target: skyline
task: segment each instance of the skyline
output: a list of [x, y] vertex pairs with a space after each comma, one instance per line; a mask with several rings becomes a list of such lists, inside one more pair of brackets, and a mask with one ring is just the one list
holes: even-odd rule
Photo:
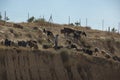
[[26, 22], [28, 17], [28, 12], [30, 16], [35, 16], [36, 18], [43, 17], [48, 21], [51, 14], [52, 14], [53, 18], [53, 22], [55, 23], [62, 24], [67, 24], [68, 22], [68, 18], [70, 15], [70, 22], [73, 23], [80, 20], [81, 18], [81, 25], [84, 26], [86, 25], [86, 19], [87, 17], [88, 26], [89, 26], [94, 29], [98, 29], [102, 30], [102, 22], [104, 19], [104, 30], [106, 30], [108, 26], [112, 27], [116, 27], [114, 28], [118, 29], [118, 24], [120, 21], [120, 11], [119, 0], [70, 0], [72, 1], [64, 0], [50, 0], [52, 1], [46, 0], [33, 0], [35, 1], [29, 0], [17, 0], [19, 1], [13, 0], [1, 0], [0, 3], [0, 11], [2, 14], [3, 15], [5, 10], [7, 13], [7, 15], [10, 19], [10, 21], [15, 22]]

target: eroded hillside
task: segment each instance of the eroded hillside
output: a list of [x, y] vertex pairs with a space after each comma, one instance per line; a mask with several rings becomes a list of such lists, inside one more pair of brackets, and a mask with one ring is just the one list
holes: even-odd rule
[[65, 50], [61, 50], [56, 52], [44, 51], [36, 50], [30, 51], [32, 50], [27, 51], [29, 50], [11, 49], [6, 49], [4, 50], [0, 50], [0, 80], [119, 80], [120, 78], [119, 73], [120, 75], [120, 64], [119, 64], [116, 62], [115, 62], [101, 58], [96, 57], [86, 56], [81, 53], [77, 53], [73, 51]]
[[[63, 25], [43, 23], [18, 23], [18, 25], [15, 24], [17, 23], [9, 23], [3, 24], [5, 23], [0, 22], [0, 80], [119, 80], [120, 78], [119, 73], [120, 75], [120, 34], [105, 31], [93, 30], [88, 27], [73, 26], [67, 25]], [[82, 35], [81, 35], [79, 39], [74, 39], [74, 37], [73, 33], [66, 36], [60, 31], [65, 28], [70, 29], [74, 31], [81, 31], [86, 33], [86, 36]], [[18, 41], [27, 41], [29, 40], [33, 40], [37, 41], [38, 49], [31, 48], [27, 46], [26, 47], [22, 47], [17, 44]], [[54, 35], [59, 34], [58, 41], [58, 45], [61, 47], [55, 51], [54, 47]], [[14, 43], [14, 46], [12, 43], [10, 46], [6, 46], [4, 43], [6, 38]], [[44, 33], [44, 29], [45, 29], [53, 33], [53, 37], [46, 35], [48, 34]]]

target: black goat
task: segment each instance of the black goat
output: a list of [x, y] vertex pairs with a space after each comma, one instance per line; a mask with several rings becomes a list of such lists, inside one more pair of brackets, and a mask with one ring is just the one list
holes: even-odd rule
[[4, 45], [7, 46], [11, 46], [11, 42], [12, 44], [11, 40], [5, 39], [5, 41]]
[[93, 53], [93, 51], [89, 49], [84, 49], [83, 47], [82, 51], [87, 54], [92, 55]]

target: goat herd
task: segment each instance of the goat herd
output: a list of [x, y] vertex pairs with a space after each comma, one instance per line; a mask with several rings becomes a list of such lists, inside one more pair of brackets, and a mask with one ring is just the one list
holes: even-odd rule
[[[69, 48], [74, 48], [78, 51], [81, 51], [89, 55], [93, 55], [94, 52], [96, 55], [96, 57], [98, 53], [102, 53], [100, 54], [102, 55], [106, 58], [108, 59], [111, 58], [116, 61], [119, 61], [120, 63], [120, 57], [116, 56], [117, 55], [112, 56], [111, 54], [106, 52], [107, 51], [101, 50], [98, 48], [97, 47], [92, 50], [88, 48], [84, 48], [78, 49], [76, 45], [74, 44], [69, 40], [67, 40], [67, 41], [69, 45], [69, 46], [66, 47]], [[71, 35], [69, 34], [73, 34], [73, 38], [77, 40], [80, 40], [81, 36], [85, 36], [86, 37], [87, 36], [86, 32], [82, 31], [74, 30], [69, 28], [65, 28], [61, 30], [61, 34], [62, 32], [66, 38], [67, 37]]]
[[[1, 44], [6, 46], [10, 46], [11, 48], [11, 46], [20, 47], [29, 47], [34, 49], [38, 49], [38, 45], [37, 41], [33, 40], [29, 40], [27, 41], [23, 40], [19, 41], [21, 40], [17, 41], [16, 41], [8, 39], [5, 39], [1, 41]], [[72, 34], [74, 35], [72, 37], [77, 40], [79, 40], [81, 37], [81, 35], [86, 36], [87, 36], [85, 32], [83, 31], [76, 30], [69, 28], [63, 28], [65, 29], [61, 29], [61, 34], [64, 34], [65, 37], [71, 36], [69, 35]], [[54, 44], [55, 48], [59, 48], [61, 46], [58, 46], [58, 38], [57, 40], [58, 36], [58, 34], [56, 38], [56, 36], [54, 36], [53, 32], [45, 29], [43, 29], [43, 32], [46, 34], [50, 41], [54, 42]], [[71, 45], [72, 48], [77, 48], [77, 46], [75, 45]], [[15, 25], [13, 26], [18, 26], [19, 28], [19, 25]]]
[[4, 40], [3, 41], [2, 39], [1, 44], [6, 46], [9, 47], [13, 46], [16, 47], [28, 47], [36, 49], [38, 49], [37, 41], [32, 40], [24, 41], [25, 40], [18, 41], [14, 41], [7, 39]]
[[[65, 38], [72, 37], [75, 41], [76, 38], [76, 40], [80, 40], [81, 36], [83, 36], [87, 37], [87, 36], [86, 32], [78, 30], [76, 30], [69, 28], [63, 28], [65, 29], [61, 29], [61, 34], [65, 34], [64, 35]], [[78, 46], [74, 44], [73, 41], [72, 41], [69, 39], [67, 39], [66, 42], [68, 45], [65, 46], [65, 48], [72, 49], [76, 49], [77, 51], [81, 51], [89, 55], [92, 55], [94, 51], [87, 48], [78, 49], [80, 48], [76, 47]], [[57, 38], [54, 39], [55, 43], [53, 44], [55, 44], [54, 48], [57, 49], [63, 48], [63, 46], [58, 46], [58, 41], [57, 37], [58, 39], [58, 35], [56, 35]], [[43, 32], [47, 34], [48, 38], [50, 36], [54, 36], [52, 32], [50, 31], [48, 31], [44, 29]], [[97, 48], [96, 51], [98, 51]], [[71, 36], [71, 35], [72, 35], [73, 36]]]
[[65, 36], [69, 36], [72, 32], [74, 39], [78, 39], [78, 41], [81, 37], [81, 35], [85, 36], [86, 38], [87, 34], [83, 31], [75, 30], [69, 28], [65, 28], [61, 30], [61, 34], [62, 32]]
[[[11, 46], [16, 47], [28, 47], [34, 49], [38, 49], [38, 42], [34, 40], [29, 40], [25, 41], [23, 40], [19, 41], [21, 40], [17, 41], [14, 41], [7, 39], [4, 40], [3, 41], [2, 39], [1, 44], [4, 45], [8, 47], [8, 46], [11, 47]], [[81, 36], [83, 36], [87, 37], [87, 36], [86, 32], [78, 30], [76, 30], [69, 28], [63, 28], [65, 29], [61, 29], [61, 34], [64, 34], [64, 37], [67, 38], [72, 35], [73, 38], [77, 40], [80, 40]], [[77, 45], [73, 44], [73, 42], [72, 41], [67, 39], [66, 42], [68, 42], [68, 44], [70, 45], [66, 46], [66, 48], [71, 49], [73, 48], [77, 50], [77, 51], [81, 51], [89, 55], [94, 55], [92, 54], [100, 51], [98, 50], [100, 49], [96, 48], [93, 50], [92, 50], [88, 48], [86, 48], [78, 49]], [[49, 37], [53, 39], [51, 40], [55, 40], [53, 41], [54, 43], [54, 48], [57, 49], [63, 48], [63, 46], [58, 46], [58, 41], [57, 37], [58, 39], [58, 35], [54, 36], [54, 35], [51, 31], [44, 29], [43, 28], [43, 32], [47, 35], [48, 39]], [[108, 54], [104, 51], [101, 51], [101, 53], [105, 55], [106, 58], [109, 58], [112, 56]], [[116, 56], [113, 56], [112, 58], [115, 60], [120, 61], [120, 58]]]

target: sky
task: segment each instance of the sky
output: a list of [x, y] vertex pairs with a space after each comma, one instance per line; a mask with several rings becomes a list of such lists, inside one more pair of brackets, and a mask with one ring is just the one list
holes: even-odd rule
[[28, 17], [28, 12], [30, 16], [35, 16], [36, 18], [43, 17], [43, 15], [46, 20], [49, 20], [50, 15], [52, 14], [53, 22], [56, 23], [62, 24], [66, 24], [68, 23], [69, 15], [70, 17], [70, 21], [71, 23], [75, 23], [75, 22], [80, 20], [81, 18], [81, 24], [82, 26], [86, 26], [86, 17], [88, 24], [87, 25], [94, 29], [102, 29], [102, 20], [104, 20], [104, 30], [105, 30], [109, 27], [116, 27], [114, 28], [118, 29], [118, 24], [120, 21], [120, 0], [0, 0], [0, 11], [3, 16], [5, 10], [7, 12], [7, 16], [11, 19], [8, 21], [17, 22], [26, 22]]

